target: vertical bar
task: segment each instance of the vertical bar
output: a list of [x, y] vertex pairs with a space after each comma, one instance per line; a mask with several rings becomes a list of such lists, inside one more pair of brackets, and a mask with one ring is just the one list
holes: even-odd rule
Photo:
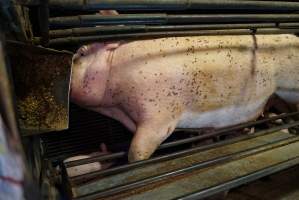
[[39, 24], [41, 35], [41, 43], [44, 44], [48, 43], [49, 39], [49, 15], [48, 0], [41, 0], [40, 5], [38, 12], [39, 20]]

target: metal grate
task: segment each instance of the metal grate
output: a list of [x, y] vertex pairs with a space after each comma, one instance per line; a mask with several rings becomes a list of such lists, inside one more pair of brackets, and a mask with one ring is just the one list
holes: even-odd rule
[[[157, 0], [127, 1], [99, 0], [89, 1], [73, 0], [69, 1], [59, 0], [26, 0], [21, 4], [31, 9], [37, 9], [36, 17], [32, 17], [32, 21], [38, 19], [38, 26], [33, 28], [37, 31], [31, 41], [35, 43], [58, 48], [67, 45], [76, 45], [90, 42], [99, 41], [129, 39], [152, 38], [175, 36], [216, 35], [259, 34], [267, 34], [298, 33], [299, 9], [299, 3], [292, 1], [245, 1], [233, 0], [225, 1], [215, 0], [211, 1], [193, 0], [187, 0], [181, 1], [173, 0], [161, 1]], [[120, 15], [99, 15], [98, 10], [114, 9], [119, 11]]]
[[[150, 194], [158, 198], [159, 195], [164, 195], [166, 199], [172, 199], [173, 197], [185, 199], [195, 199], [207, 196], [229, 189], [294, 165], [299, 164], [299, 150], [299, 137], [288, 133], [280, 132], [280, 130], [299, 126], [299, 121], [295, 121], [275, 126], [272, 122], [278, 119], [285, 119], [299, 115], [298, 111], [296, 113], [284, 114], [274, 117], [227, 128], [215, 131], [209, 134], [171, 141], [167, 141], [160, 146], [158, 153], [150, 159], [133, 163], [127, 163], [102, 170], [96, 171], [81, 175], [69, 177], [65, 174], [64, 180], [68, 182], [74, 199], [86, 200], [97, 199], [117, 199], [127, 197], [134, 199], [145, 199]], [[230, 169], [230, 180], [221, 175], [227, 171], [219, 171], [219, 178], [216, 181], [214, 176], [208, 173], [207, 175], [210, 185], [195, 184], [197, 190], [191, 188], [183, 191], [177, 187], [186, 187], [183, 185], [179, 186], [181, 181], [184, 183], [194, 176], [200, 176], [210, 170], [217, 166], [225, 168], [233, 163], [235, 167]], [[198, 146], [185, 148], [184, 150], [178, 149], [180, 145], [199, 141], [217, 136], [226, 135], [230, 134], [234, 131], [240, 131], [246, 127], [259, 126], [264, 126], [264, 129], [259, 129], [253, 134], [249, 135], [245, 135], [231, 139], [217, 142], [209, 145]], [[80, 160], [67, 162], [62, 164], [65, 172], [70, 168], [90, 163], [107, 161], [112, 162], [127, 156], [125, 151], [102, 156], [97, 156]], [[247, 165], [237, 164], [251, 162], [253, 158], [268, 157], [271, 153], [271, 160], [264, 159], [243, 170], [241, 178], [232, 172]], [[161, 154], [161, 149], [166, 149], [171, 148], [173, 153]], [[171, 193], [167, 185], [173, 185], [171, 190], [176, 191]], [[189, 129], [190, 132], [200, 131], [198, 129]], [[272, 127], [265, 128], [270, 122]], [[290, 155], [284, 152], [291, 151]], [[176, 131], [189, 131], [179, 129]], [[276, 160], [272, 159], [277, 155]], [[193, 183], [191, 179], [189, 183]]]
[[119, 149], [127, 146], [131, 138], [132, 134], [125, 129], [119, 122], [103, 116], [97, 113], [83, 109], [71, 103], [70, 108], [70, 127], [68, 130], [59, 132], [54, 132], [41, 135], [42, 144], [45, 155], [44, 156], [52, 160], [60, 160], [73, 155], [83, 154], [92, 152], [99, 151], [101, 142], [108, 145], [110, 150]]

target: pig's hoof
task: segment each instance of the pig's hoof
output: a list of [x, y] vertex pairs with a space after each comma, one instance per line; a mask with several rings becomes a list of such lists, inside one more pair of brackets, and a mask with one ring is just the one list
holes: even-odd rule
[[128, 158], [128, 160], [131, 164], [131, 162], [134, 162], [147, 159], [149, 157], [148, 155], [144, 153], [138, 152], [129, 151]]

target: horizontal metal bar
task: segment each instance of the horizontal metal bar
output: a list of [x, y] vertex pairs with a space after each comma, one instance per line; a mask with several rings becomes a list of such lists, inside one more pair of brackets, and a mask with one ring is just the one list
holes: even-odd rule
[[227, 23], [248, 22], [298, 22], [299, 16], [299, 14], [292, 14], [288, 13], [290, 14], [224, 14], [194, 15], [167, 15], [167, 23], [175, 24], [182, 23]]
[[129, 24], [133, 25], [140, 24], [150, 24], [154, 25], [161, 24], [176, 24], [209, 23], [244, 23], [269, 22], [273, 23], [282, 22], [299, 22], [299, 14], [191, 14], [193, 15], [187, 14], [179, 14], [175, 15], [167, 14], [161, 13], [163, 14], [131, 14], [109, 15], [84, 15], [61, 17], [54, 17], [49, 19], [50, 28], [82, 27], [86, 26], [107, 25], [112, 25]]
[[[96, 139], [104, 141], [106, 140], [104, 139], [108, 139], [111, 138], [107, 135], [102, 136], [104, 137], [99, 138], [95, 138], [95, 131], [89, 131], [91, 130], [84, 131], [84, 129], [79, 130], [73, 131], [74, 130], [69, 131], [69, 135], [67, 136], [70, 138], [63, 137], [59, 137], [59, 134], [57, 137], [43, 138], [42, 139], [45, 143], [45, 145], [49, 146], [53, 146], [58, 145], [62, 143], [65, 144], [69, 143], [74, 144], [74, 142], [79, 142], [83, 140], [94, 140]], [[79, 134], [82, 134], [82, 132], [86, 132], [91, 133], [85, 137]], [[99, 126], [91, 126], [87, 128], [93, 129], [91, 128], [99, 128]], [[102, 131], [100, 132], [104, 134], [108, 132], [109, 131]], [[59, 138], [59, 140], [53, 140], [53, 138]]]
[[[153, 158], [148, 160], [139, 161], [134, 163], [131, 163], [117, 167], [105, 170], [92, 172], [82, 175], [72, 177], [69, 179], [73, 182], [78, 182], [83, 179], [89, 179], [95, 177], [95, 176], [100, 177], [109, 175], [117, 173], [134, 168], [143, 166], [144, 165], [151, 163], [159, 162], [175, 158], [176, 157], [184, 155], [188, 155], [201, 150], [206, 150], [210, 148], [212, 148], [218, 145], [217, 143], [206, 147], [200, 147], [189, 149], [184, 151], [166, 155], [167, 156], [162, 156], [157, 158]], [[275, 127], [255, 133], [254, 135], [250, 135], [246, 137], [241, 138], [240, 140], [236, 140], [226, 141], [229, 142], [234, 142], [246, 139], [249, 139], [263, 135], [271, 133], [284, 129], [294, 127], [299, 125], [299, 121], [291, 123], [280, 126], [276, 127]], [[226, 144], [225, 142], [224, 142], [219, 144], [221, 145]]]
[[17, 3], [24, 6], [37, 6], [41, 5], [41, 1], [39, 0], [18, 0], [18, 2]]
[[[273, 121], [278, 119], [282, 119], [288, 117], [294, 116], [299, 114], [299, 112], [294, 112], [292, 113], [284, 114], [277, 116], [269, 118], [256, 121], [254, 121], [225, 128], [213, 131], [214, 132], [210, 133], [194, 137], [176, 141], [172, 142], [165, 143], [160, 145], [159, 149], [162, 149], [171, 147], [188, 143], [190, 143], [198, 141], [205, 139], [211, 138], [216, 136], [220, 136], [228, 132], [238, 130], [252, 126], [261, 124], [266, 122]], [[279, 126], [269, 129], [261, 131], [260, 132], [266, 131], [266, 132], [270, 130], [271, 133], [271, 129], [276, 130], [281, 130], [285, 128], [280, 129], [279, 127], [289, 127], [287, 126], [291, 124], [285, 124], [280, 126]], [[176, 129], [179, 131], [185, 131], [188, 129], [178, 129], [180, 128]], [[198, 129], [193, 129], [193, 132], [194, 131], [198, 131]], [[189, 131], [192, 131], [192, 129], [189, 129]]]
[[[69, 143], [66, 142], [62, 144], [65, 145], [62, 148], [63, 151], [72, 150], [70, 149], [75, 149], [77, 147], [81, 147], [82, 145], [83, 144], [88, 143], [90, 145], [96, 146], [98, 144], [99, 147], [100, 145], [103, 141], [104, 140], [99, 139], [95, 139], [94, 137], [92, 138], [86, 138], [88, 139], [82, 138], [81, 140], [73, 141]], [[46, 146], [47, 151], [53, 151], [58, 150], [57, 147], [58, 146], [52, 145], [50, 146]], [[70, 144], [72, 145], [67, 145]]]
[[[228, 132], [242, 129], [248, 127], [261, 124], [267, 122], [288, 117], [291, 117], [299, 114], [299, 112], [294, 112], [292, 113], [282, 114], [277, 116], [261, 120], [245, 123], [238, 125], [225, 128], [218, 130], [216, 130], [211, 133], [190, 138], [179, 140], [172, 142], [164, 143], [159, 146], [158, 149], [162, 149], [184, 144], [200, 141], [201, 140], [210, 138], [221, 135]], [[87, 164], [92, 162], [109, 160], [122, 157], [127, 155], [127, 153], [125, 152], [117, 152], [119, 153], [115, 153], [103, 156], [96, 156], [89, 158], [66, 162], [65, 165], [67, 167], [71, 167], [79, 165]], [[177, 131], [190, 131], [197, 132], [201, 130], [199, 129], [182, 129], [178, 128], [174, 130]]]
[[[127, 164], [120, 166], [104, 170], [94, 172], [78, 176], [71, 177], [70, 180], [74, 183], [79, 182], [83, 179], [87, 179], [95, 177], [102, 177], [119, 173], [125, 171], [131, 170], [135, 168], [141, 167], [146, 165], [165, 161], [172, 159], [173, 159], [202, 151], [210, 150], [210, 149], [223, 146], [241, 141], [243, 141], [251, 139], [268, 134], [272, 134], [270, 133], [263, 133], [261, 134], [256, 134], [248, 136], [248, 135], [225, 141], [219, 142], [213, 144], [202, 146], [197, 147], [181, 151], [165, 155], [157, 157], [154, 157], [149, 159], [136, 162]], [[65, 167], [67, 168], [84, 164], [86, 162], [80, 163], [73, 163], [76, 161], [70, 161], [65, 163]], [[80, 160], [81, 161], [84, 159]]]
[[66, 10], [92, 10], [96, 11], [102, 9], [129, 10], [187, 10], [191, 9], [204, 10], [237, 10], [272, 11], [299, 11], [299, 5], [297, 2], [277, 1], [248, 1], [244, 0], [240, 1], [234, 0], [174, 0], [121, 0], [123, 1], [115, 0], [53, 0], [49, 0], [49, 4], [51, 8]]
[[110, 15], [101, 15], [98, 14], [94, 15], [80, 15], [76, 16], [58, 17], [49, 18], [50, 28], [71, 27], [96, 26], [97, 25], [106, 25], [129, 24], [166, 24], [167, 22], [167, 14], [132, 14]]
[[[223, 145], [190, 154], [177, 157], [176, 158], [151, 164], [133, 169], [128, 170], [108, 176], [104, 177], [95, 177], [91, 180], [87, 180], [84, 184], [84, 180], [77, 184], [73, 186], [73, 191], [76, 195], [74, 197], [86, 195], [100, 190], [104, 191], [104, 190], [115, 186], [121, 184], [123, 184], [135, 181], [152, 176], [160, 175], [160, 174], [179, 169], [185, 168], [203, 161], [210, 160], [247, 149], [251, 148], [256, 147], [262, 144], [269, 144], [270, 142], [279, 141], [279, 140], [294, 137], [294, 135], [284, 133], [284, 132], [279, 131], [274, 133], [264, 135], [257, 137]], [[207, 146], [205, 145], [197, 145], [200, 146]]]
[[[87, 147], [85, 146], [78, 146], [80, 147], [70, 148], [65, 150], [64, 148], [61, 148], [56, 151], [59, 151], [60, 156], [65, 159], [65, 156], [62, 156], [66, 154], [71, 154], [75, 151], [80, 152], [86, 150]], [[94, 147], [97, 147], [96, 149], [98, 149], [98, 148], [97, 145], [95, 144], [100, 144], [100, 142], [93, 142], [95, 143], [91, 143], [90, 145], [94, 145]], [[50, 150], [50, 152], [46, 152], [46, 154], [55, 154], [58, 152], [51, 152]], [[47, 151], [47, 149], [45, 150]]]
[[[170, 31], [178, 31], [201, 30], [208, 30], [231, 29], [238, 29], [269, 28], [275, 28], [280, 27], [280, 23], [278, 26], [276, 23], [260, 23], [258, 24], [212, 24], [190, 25], [164, 25], [160, 26], [138, 25], [116, 26], [87, 27], [77, 28], [57, 30], [50, 30], [49, 34], [50, 38], [56, 38], [72, 36], [85, 36], [92, 35], [109, 34], [124, 33], [143, 32], [147, 32]], [[295, 27], [299, 28], [299, 23], [297, 23], [297, 27], [295, 24], [285, 23], [289, 25], [283, 25], [283, 27]]]
[[294, 157], [296, 158], [278, 164], [258, 171], [238, 178], [232, 180], [213, 187], [208, 188], [204, 190], [199, 191], [195, 193], [191, 194], [181, 197], [178, 198], [178, 200], [197, 200], [222, 192], [226, 191], [232, 188], [235, 188], [244, 184], [247, 183], [257, 180], [261, 178], [278, 172], [289, 168], [299, 164], [299, 157]]
[[126, 184], [117, 186], [106, 190], [97, 192], [84, 196], [74, 199], [79, 200], [93, 199], [102, 198], [114, 195], [123, 192], [134, 189], [163, 180], [167, 178], [173, 177], [175, 176], [184, 175], [193, 171], [197, 170], [217, 164], [221, 164], [222, 163], [227, 162], [245, 157], [266, 151], [283, 146], [294, 143], [299, 141], [299, 137], [295, 137], [288, 139], [283, 139], [280, 141], [276, 141], [272, 143], [265, 145], [264, 144], [256, 147], [239, 152], [234, 153], [221, 157], [212, 160], [208, 160], [203, 162], [198, 163], [189, 167], [171, 171], [160, 175], [146, 178]]
[[291, 22], [287, 23], [280, 23], [278, 26], [281, 28], [298, 28], [299, 27], [299, 23], [297, 22]]
[[240, 35], [263, 34], [286, 34], [286, 33], [290, 34], [299, 33], [299, 29], [292, 29], [264, 28], [253, 30], [247, 29], [243, 29], [221, 30], [213, 30], [191, 31], [184, 31], [162, 32], [136, 33], [115, 34], [111, 35], [88, 36], [74, 37], [59, 38], [53, 39], [49, 41], [48, 46], [57, 46], [62, 45], [73, 44], [77, 45], [82, 44], [98, 41], [116, 41], [125, 39], [130, 40], [151, 39], [155, 38], [168, 37], [177, 37], [196, 36], [219, 35]]

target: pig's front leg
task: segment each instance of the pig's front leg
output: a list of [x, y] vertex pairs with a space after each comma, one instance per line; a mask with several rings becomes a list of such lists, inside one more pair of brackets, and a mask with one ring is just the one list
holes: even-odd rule
[[103, 107], [100, 107], [96, 108], [91, 109], [104, 115], [112, 118], [120, 122], [127, 128], [132, 132], [135, 133], [136, 131], [136, 126], [133, 120], [120, 109], [117, 107], [106, 107], [108, 108]]
[[173, 118], [169, 118], [169, 115], [163, 119], [163, 117], [159, 117], [158, 115], [150, 119], [145, 120], [137, 126], [137, 130], [134, 136], [130, 147], [129, 152], [128, 158], [130, 162], [142, 160], [149, 158], [152, 154], [158, 147], [174, 130], [178, 121], [178, 117]]

